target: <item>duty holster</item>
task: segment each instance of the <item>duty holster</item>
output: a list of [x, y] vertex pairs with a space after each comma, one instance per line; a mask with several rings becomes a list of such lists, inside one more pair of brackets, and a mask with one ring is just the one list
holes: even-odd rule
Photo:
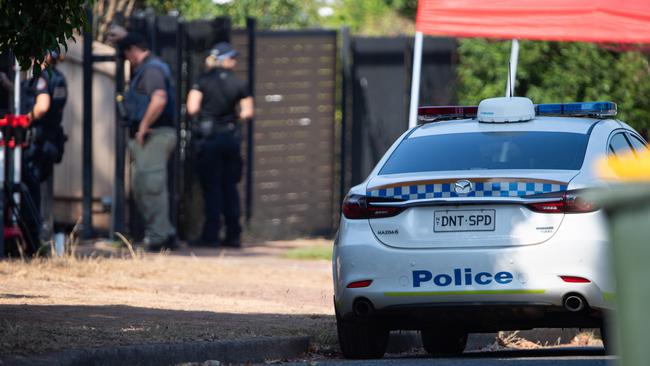
[[67, 138], [61, 126], [57, 126], [45, 128], [43, 125], [35, 124], [30, 127], [29, 134], [29, 143], [25, 149], [25, 156], [28, 163], [28, 167], [36, 179], [42, 182], [46, 180], [52, 173], [53, 169], [53, 165], [61, 162], [63, 157], [65, 144]]
[[234, 132], [237, 128], [237, 120], [224, 120], [204, 119], [200, 119], [193, 122], [192, 127], [192, 133], [198, 138], [209, 138], [213, 137], [218, 134], [223, 133], [230, 133]]

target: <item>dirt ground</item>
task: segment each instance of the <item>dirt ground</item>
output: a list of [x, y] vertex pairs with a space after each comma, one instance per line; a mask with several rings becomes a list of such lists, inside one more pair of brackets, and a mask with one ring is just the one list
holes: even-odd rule
[[[329, 354], [338, 348], [333, 313], [331, 267], [329, 260], [301, 260], [284, 258], [286, 252], [296, 248], [329, 247], [333, 244], [327, 240], [297, 240], [249, 245], [240, 250], [222, 250], [202, 248], [186, 248], [169, 253], [138, 253], [134, 260], [127, 250], [99, 243], [77, 247], [76, 256], [56, 259], [38, 259], [27, 262], [16, 260], [0, 260], [0, 365], [4, 355], [33, 355], [77, 348], [154, 343], [240, 339], [263, 336], [311, 335], [315, 353]], [[508, 348], [534, 348], [541, 347], [514, 334], [499, 335], [494, 344], [495, 349]], [[591, 345], [598, 342], [590, 332], [571, 340], [571, 345]]]
[[317, 346], [326, 349], [337, 344], [332, 303], [331, 264], [325, 260], [292, 260], [281, 257], [289, 249], [304, 246], [331, 246], [331, 240], [302, 240], [288, 242], [270, 242], [240, 250], [192, 249], [186, 248], [172, 253], [143, 254], [141, 258], [133, 259], [124, 251], [116, 251], [102, 245], [79, 247], [78, 252], [85, 254], [81, 258], [47, 259], [24, 262], [17, 260], [0, 262], [0, 354], [37, 354], [72, 348], [167, 342], [247, 338], [259, 336], [311, 335]]

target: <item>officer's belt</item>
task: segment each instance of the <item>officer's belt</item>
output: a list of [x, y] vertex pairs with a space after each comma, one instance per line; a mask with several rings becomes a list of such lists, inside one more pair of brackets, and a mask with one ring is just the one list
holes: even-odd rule
[[237, 122], [237, 118], [233, 116], [234, 117], [221, 117], [223, 118], [205, 117], [201, 118], [202, 121], [210, 121], [214, 123], [216, 125], [223, 125], [232, 124]]
[[208, 118], [202, 118], [199, 123], [205, 135], [229, 132], [235, 130], [237, 126], [237, 120], [233, 118], [224, 119]]

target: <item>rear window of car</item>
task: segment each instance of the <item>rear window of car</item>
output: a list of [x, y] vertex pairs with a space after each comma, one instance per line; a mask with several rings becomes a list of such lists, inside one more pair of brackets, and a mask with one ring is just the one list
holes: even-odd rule
[[579, 133], [526, 131], [528, 132], [501, 132], [467, 133], [436, 135], [408, 138], [400, 143], [380, 171], [381, 175], [389, 174], [439, 171], [498, 169], [570, 170], [579, 170], [582, 165], [588, 141], [588, 135]]

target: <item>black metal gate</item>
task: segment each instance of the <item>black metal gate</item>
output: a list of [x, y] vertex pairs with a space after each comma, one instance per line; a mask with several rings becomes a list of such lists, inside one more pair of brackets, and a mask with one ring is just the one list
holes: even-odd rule
[[[408, 127], [408, 109], [409, 105], [413, 46], [413, 39], [409, 37], [385, 38], [352, 37], [351, 41], [352, 81], [351, 168], [350, 186], [362, 182], [389, 147]], [[424, 38], [421, 85], [420, 90], [420, 105], [448, 105], [455, 101], [455, 89], [456, 41], [445, 38]]]

